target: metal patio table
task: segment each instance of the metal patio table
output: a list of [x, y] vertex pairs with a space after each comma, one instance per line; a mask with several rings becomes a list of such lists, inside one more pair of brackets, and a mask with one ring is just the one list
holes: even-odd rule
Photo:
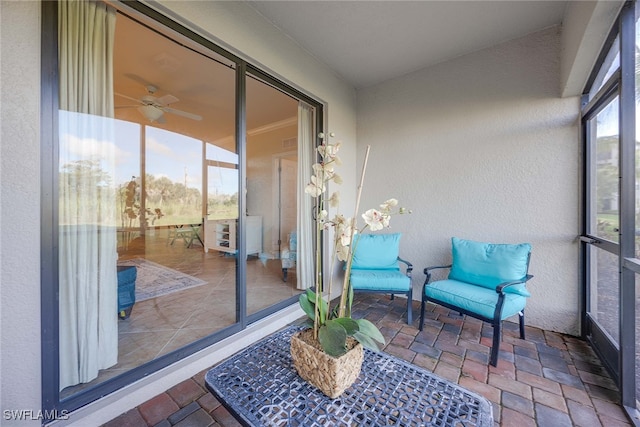
[[492, 407], [488, 400], [426, 370], [383, 352], [376, 352], [366, 349], [361, 372], [355, 383], [336, 399], [331, 399], [299, 377], [293, 366], [290, 354], [290, 338], [300, 327], [292, 326], [263, 339], [209, 370], [205, 378], [207, 387], [226, 408], [245, 426], [298, 426], [305, 427], [324, 426], [493, 426]]

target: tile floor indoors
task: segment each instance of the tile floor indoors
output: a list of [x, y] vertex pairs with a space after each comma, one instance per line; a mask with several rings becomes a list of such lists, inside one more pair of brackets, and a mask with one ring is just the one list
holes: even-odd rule
[[[113, 377], [230, 325], [235, 322], [235, 307], [236, 257], [212, 250], [205, 254], [202, 246], [195, 241], [189, 248], [178, 238], [172, 245], [167, 238], [167, 229], [161, 229], [143, 239], [135, 238], [119, 251], [119, 261], [137, 258], [142, 258], [206, 281], [205, 284], [143, 301], [136, 302], [128, 319], [118, 321], [118, 363], [110, 368], [102, 370], [96, 379], [88, 383], [66, 388], [61, 394], [63, 398]], [[248, 311], [251, 314], [297, 294], [295, 269], [291, 271], [287, 282], [283, 282], [280, 260], [270, 259], [264, 263], [253, 255], [247, 260]]]
[[[485, 397], [493, 404], [494, 426], [517, 427], [537, 426], [546, 427], [586, 426], [591, 427], [632, 426], [618, 403], [619, 393], [614, 383], [586, 342], [575, 337], [526, 326], [526, 340], [519, 340], [516, 323], [505, 322], [498, 367], [488, 366], [492, 328], [486, 324], [440, 307], [429, 304], [424, 330], [418, 332], [419, 302], [414, 302], [414, 321], [412, 325], [406, 325], [405, 304], [402, 298], [390, 300], [388, 296], [372, 294], [356, 294], [354, 317], [365, 317], [378, 325], [387, 341], [384, 351], [420, 366]], [[106, 423], [103, 427], [192, 426], [230, 427], [240, 425], [207, 390], [204, 381], [206, 370]]]

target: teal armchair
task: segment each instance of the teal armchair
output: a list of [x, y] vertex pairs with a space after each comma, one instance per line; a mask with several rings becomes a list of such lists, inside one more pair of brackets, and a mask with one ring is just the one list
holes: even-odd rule
[[[354, 292], [370, 292], [391, 294], [391, 299], [396, 294], [407, 295], [407, 323], [412, 324], [412, 293], [411, 274], [413, 267], [411, 263], [399, 257], [399, 245], [401, 234], [395, 234], [362, 234], [354, 238], [355, 251], [352, 263], [350, 278], [350, 283]], [[400, 267], [400, 263], [404, 264], [404, 273]]]
[[[530, 295], [526, 287], [526, 282], [532, 278], [528, 273], [528, 269], [531, 252], [531, 245], [527, 243], [517, 244], [493, 244], [460, 239], [452, 237], [452, 265], [428, 267], [423, 270], [426, 277], [422, 292], [421, 315], [419, 329], [423, 329], [426, 302], [431, 302], [487, 322], [493, 326], [493, 340], [489, 363], [496, 367], [501, 339], [501, 325], [503, 320], [517, 314], [519, 318], [520, 338], [525, 340], [524, 311], [527, 299]], [[438, 269], [451, 269], [447, 279], [431, 282], [432, 272]]]
[[283, 248], [281, 255], [281, 264], [283, 275], [283, 281], [287, 282], [288, 272], [288, 268], [296, 268], [297, 254], [297, 233], [294, 231], [289, 234], [289, 245]]

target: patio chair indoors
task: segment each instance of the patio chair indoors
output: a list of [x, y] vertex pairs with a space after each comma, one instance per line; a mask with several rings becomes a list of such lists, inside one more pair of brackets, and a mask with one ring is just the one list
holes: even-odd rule
[[[490, 357], [490, 364], [496, 367], [501, 337], [501, 321], [517, 314], [519, 318], [520, 339], [525, 339], [524, 318], [524, 310], [529, 293], [526, 288], [526, 282], [534, 276], [528, 275], [528, 269], [531, 252], [531, 245], [527, 243], [517, 244], [494, 244], [470, 241], [452, 237], [452, 264], [445, 266], [427, 267], [424, 271], [426, 278], [423, 288], [419, 329], [423, 329], [426, 302], [431, 302], [489, 323], [493, 326], [493, 339]], [[437, 269], [450, 269], [448, 279], [431, 282], [432, 272]]]
[[[354, 292], [370, 292], [391, 294], [391, 299], [396, 294], [407, 295], [407, 323], [412, 324], [412, 294], [411, 273], [413, 267], [411, 263], [399, 257], [399, 245], [401, 233], [394, 234], [365, 234], [355, 237], [354, 242], [355, 251], [350, 274], [350, 282]], [[401, 272], [400, 263], [405, 264], [405, 271]]]
[[297, 235], [295, 231], [289, 234], [289, 244], [283, 248], [281, 255], [281, 266], [283, 274], [283, 281], [287, 282], [288, 272], [288, 268], [296, 268], [297, 250]]

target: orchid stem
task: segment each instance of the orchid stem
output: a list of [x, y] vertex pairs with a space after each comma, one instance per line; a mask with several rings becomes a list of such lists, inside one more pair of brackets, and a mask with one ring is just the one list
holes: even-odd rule
[[367, 146], [363, 164], [360, 181], [357, 190], [357, 195], [354, 215], [351, 220], [351, 232], [349, 248], [346, 269], [343, 284], [342, 292], [339, 309], [339, 317], [345, 317], [347, 302], [350, 293], [349, 290], [349, 280], [353, 256], [353, 242], [357, 223], [356, 218], [359, 211], [361, 196], [370, 149], [370, 145]]

